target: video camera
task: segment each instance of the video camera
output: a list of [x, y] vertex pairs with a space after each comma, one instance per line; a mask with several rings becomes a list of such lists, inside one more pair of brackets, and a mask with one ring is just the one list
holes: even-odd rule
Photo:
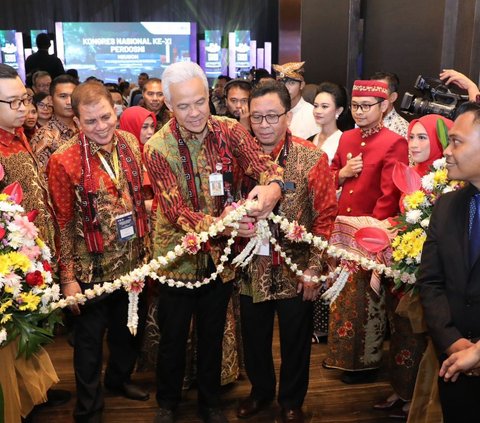
[[419, 75], [413, 87], [422, 93], [418, 96], [407, 91], [404, 95], [399, 109], [406, 113], [415, 115], [438, 114], [450, 119], [454, 119], [457, 106], [468, 100], [468, 96], [455, 93], [450, 90], [441, 80], [433, 78], [425, 78]]

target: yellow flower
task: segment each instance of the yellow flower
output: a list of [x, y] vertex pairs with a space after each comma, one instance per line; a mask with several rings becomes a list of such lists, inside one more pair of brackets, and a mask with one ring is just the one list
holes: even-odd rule
[[4, 201], [8, 200], [9, 196], [7, 194], [1, 193], [0, 194], [0, 201]]
[[420, 191], [416, 191], [409, 195], [405, 196], [404, 201], [404, 202], [406, 209], [410, 210], [417, 209], [419, 205], [421, 205], [425, 200], [425, 194], [424, 192], [419, 190]]
[[9, 286], [4, 286], [4, 292], [10, 294], [12, 294], [14, 291], [13, 287]]
[[0, 255], [0, 274], [5, 274], [9, 273], [10, 269], [10, 263], [9, 259], [8, 254], [4, 254], [6, 255]]
[[439, 169], [434, 173], [434, 177], [433, 179], [435, 187], [437, 185], [444, 185], [446, 184], [448, 179], [447, 176], [447, 169]]
[[4, 314], [0, 320], [0, 324], [4, 324], [11, 320], [12, 318], [12, 314]]
[[30, 292], [26, 293], [21, 293], [18, 298], [17, 301], [19, 304], [19, 310], [23, 311], [28, 310], [32, 311], [36, 311], [37, 307], [40, 302], [40, 297]]
[[12, 299], [10, 299], [6, 301], [0, 306], [0, 314], [3, 314], [8, 308], [12, 306], [13, 302]]
[[29, 258], [24, 254], [19, 252], [14, 251], [10, 253], [9, 254], [10, 264], [14, 271], [18, 269], [25, 273], [27, 272], [31, 265], [31, 262]]

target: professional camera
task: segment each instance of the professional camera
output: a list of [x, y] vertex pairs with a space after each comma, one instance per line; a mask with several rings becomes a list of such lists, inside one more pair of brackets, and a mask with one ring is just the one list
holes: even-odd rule
[[468, 96], [455, 93], [450, 90], [441, 80], [433, 78], [425, 78], [419, 75], [416, 80], [414, 87], [422, 94], [416, 95], [406, 91], [401, 103], [400, 110], [406, 113], [415, 115], [438, 114], [451, 119], [454, 119], [456, 108], [465, 101], [468, 101]]

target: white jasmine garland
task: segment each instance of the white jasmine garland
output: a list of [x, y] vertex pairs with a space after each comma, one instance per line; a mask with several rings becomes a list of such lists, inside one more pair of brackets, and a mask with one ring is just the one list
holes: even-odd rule
[[[248, 201], [231, 212], [223, 219], [217, 221], [210, 226], [208, 230], [196, 235], [201, 243], [205, 242], [211, 237], [215, 237], [227, 227], [233, 228], [215, 272], [201, 281], [187, 282], [176, 281], [164, 276], [159, 276], [157, 272], [160, 268], [163, 268], [188, 252], [180, 245], [175, 246], [173, 250], [152, 260], [148, 263], [113, 281], [102, 286], [97, 284], [83, 294], [65, 298], [50, 304], [50, 309], [61, 308], [74, 304], [83, 304], [88, 300], [107, 292], [112, 292], [117, 289], [123, 288], [129, 291], [128, 325], [131, 332], [136, 333], [138, 301], [138, 293], [130, 291], [132, 284], [143, 282], [145, 278], [149, 277], [159, 283], [178, 288], [196, 289], [215, 280], [224, 269], [223, 263], [227, 262], [234, 240], [238, 233], [239, 222], [252, 206], [253, 201]], [[329, 256], [358, 263], [364, 268], [374, 270], [389, 277], [395, 275], [411, 281], [410, 275], [399, 273], [384, 265], [333, 246], [329, 246], [327, 241], [308, 232], [296, 222], [290, 222], [286, 219], [273, 213], [267, 218], [278, 224], [288, 238], [295, 242], [305, 242], [314, 246]], [[315, 276], [308, 276], [288, 257], [271, 233], [266, 219], [257, 222], [257, 234], [249, 242], [243, 251], [232, 262], [241, 266], [250, 261], [261, 246], [260, 240], [269, 239], [274, 249], [279, 252], [284, 262], [295, 275], [316, 283], [324, 283], [328, 280], [340, 279], [334, 290], [336, 294], [332, 295], [333, 301], [340, 291], [342, 280], [349, 277], [340, 266], [327, 275]]]

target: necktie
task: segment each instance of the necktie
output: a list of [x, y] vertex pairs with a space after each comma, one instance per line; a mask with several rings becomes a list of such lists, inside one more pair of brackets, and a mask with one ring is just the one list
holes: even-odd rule
[[475, 262], [478, 258], [480, 253], [480, 194], [477, 194], [472, 197], [470, 208], [471, 227], [470, 232], [469, 253], [470, 265], [473, 266]]

